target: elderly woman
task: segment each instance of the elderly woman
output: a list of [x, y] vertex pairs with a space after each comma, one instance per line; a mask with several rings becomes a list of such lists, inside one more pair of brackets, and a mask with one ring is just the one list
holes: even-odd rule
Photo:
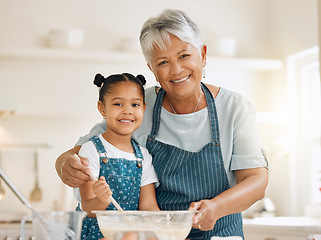
[[[202, 77], [205, 77], [206, 56], [207, 48], [203, 45], [198, 27], [185, 13], [179, 10], [165, 10], [156, 18], [151, 18], [147, 20], [142, 28], [140, 38], [141, 47], [148, 66], [154, 75], [161, 88], [153, 87], [146, 90], [146, 99], [147, 105], [143, 123], [133, 136], [142, 146], [146, 146], [153, 157], [153, 163], [161, 185], [156, 189], [157, 201], [161, 210], [199, 210], [193, 221], [193, 228], [188, 238], [193, 240], [197, 239], [208, 240], [213, 236], [243, 236], [241, 212], [249, 207], [264, 196], [267, 183], [267, 161], [262, 153], [255, 127], [255, 113], [251, 104], [240, 95], [223, 88], [201, 83]], [[82, 160], [82, 166], [73, 155], [78, 153], [79, 146], [85, 142], [92, 136], [104, 132], [105, 123], [95, 125], [89, 134], [79, 139], [77, 146], [61, 155], [56, 161], [56, 169], [63, 182], [73, 188], [89, 180], [86, 158]]]

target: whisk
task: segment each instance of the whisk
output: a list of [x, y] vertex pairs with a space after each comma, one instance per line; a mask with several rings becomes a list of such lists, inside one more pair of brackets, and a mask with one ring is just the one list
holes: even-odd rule
[[[64, 236], [66, 233], [66, 236], [72, 238], [70, 239], [74, 239], [76, 235], [74, 231], [72, 229], [68, 228], [64, 228], [64, 229], [58, 226], [57, 226], [56, 222], [51, 222], [44, 218], [41, 214], [37, 212], [32, 208], [30, 204], [22, 194], [15, 186], [2, 170], [0, 169], [0, 175], [2, 178], [19, 199], [19, 200], [31, 210], [34, 217], [38, 217], [41, 222], [45, 224], [48, 228], [55, 232], [56, 236]], [[45, 239], [49, 239], [49, 237]]]

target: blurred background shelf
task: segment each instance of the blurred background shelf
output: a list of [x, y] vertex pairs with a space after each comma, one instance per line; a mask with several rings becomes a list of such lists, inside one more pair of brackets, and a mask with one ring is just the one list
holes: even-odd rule
[[[109, 51], [110, 52], [85, 50], [79, 49], [61, 49], [39, 48], [27, 48], [23, 49], [0, 49], [0, 59], [11, 58], [26, 58], [33, 59], [56, 60], [81, 61], [86, 61], [118, 63], [124, 63], [136, 65], [146, 64], [143, 56], [141, 53], [133, 52]], [[283, 68], [283, 61], [276, 59], [252, 58], [217, 57], [207, 56], [207, 64], [216, 69], [238, 69], [242, 70], [265, 71], [279, 70]]]

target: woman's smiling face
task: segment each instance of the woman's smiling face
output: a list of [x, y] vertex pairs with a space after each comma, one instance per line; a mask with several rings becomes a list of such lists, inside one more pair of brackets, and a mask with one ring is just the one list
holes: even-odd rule
[[195, 89], [199, 89], [200, 84], [203, 72], [203, 68], [206, 64], [206, 46], [203, 46], [201, 57], [199, 51], [191, 45], [170, 34], [171, 43], [167, 45], [167, 49], [163, 51], [158, 48], [154, 49], [149, 67], [164, 90], [170, 95], [177, 97], [185, 97], [194, 93]]

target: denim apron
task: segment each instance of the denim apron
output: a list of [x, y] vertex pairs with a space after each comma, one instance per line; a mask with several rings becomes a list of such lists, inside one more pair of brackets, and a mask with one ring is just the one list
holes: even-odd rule
[[[142, 171], [141, 165], [143, 160], [143, 156], [139, 146], [132, 138], [131, 142], [137, 160], [135, 161], [122, 158], [111, 158], [107, 157], [107, 153], [101, 141], [98, 136], [94, 136], [89, 140], [93, 142], [100, 157], [100, 168], [99, 177], [104, 176], [113, 193], [113, 197], [124, 210], [138, 210], [138, 206]], [[103, 238], [103, 236], [99, 228], [98, 223], [96, 218], [84, 217], [81, 233], [81, 240], [97, 240]], [[112, 203], [105, 210], [117, 210]], [[81, 211], [79, 204], [76, 210]]]
[[[189, 152], [172, 145], [161, 142], [156, 139], [160, 124], [161, 112], [165, 91], [162, 89], [158, 92], [153, 111], [153, 123], [152, 130], [147, 139], [146, 146], [153, 157], [153, 164], [159, 179], [160, 185], [156, 190], [157, 201], [161, 210], [187, 210], [191, 203], [204, 199], [211, 199], [230, 188], [223, 162], [220, 145], [219, 128], [214, 98], [209, 89], [202, 83], [202, 89], [205, 95], [211, 126], [211, 135], [212, 141], [196, 152]], [[239, 236], [243, 237], [242, 219], [241, 212], [223, 217], [217, 220], [213, 230], [207, 231], [201, 231], [198, 229], [193, 229], [187, 238], [193, 240], [209, 240], [213, 236], [219, 236], [223, 237], [230, 236]]]

